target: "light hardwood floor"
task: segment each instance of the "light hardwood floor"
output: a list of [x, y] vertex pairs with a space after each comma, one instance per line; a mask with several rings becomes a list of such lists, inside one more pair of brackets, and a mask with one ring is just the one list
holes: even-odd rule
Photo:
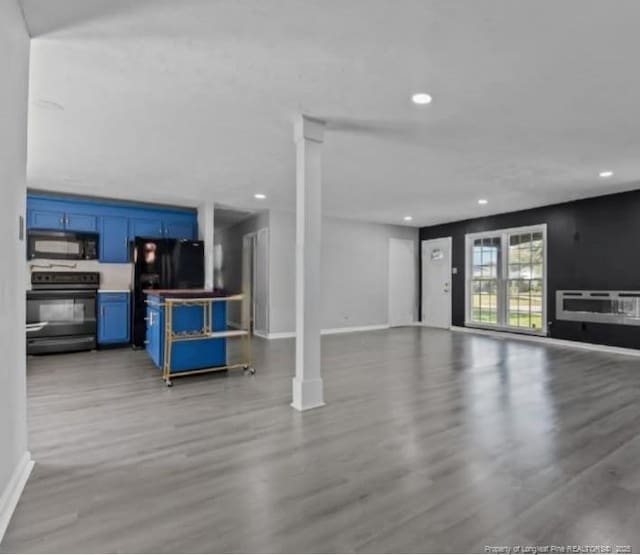
[[402, 329], [323, 337], [323, 362], [327, 407], [301, 414], [289, 407], [293, 366], [293, 340], [256, 341], [256, 377], [235, 373], [176, 379], [173, 388], [165, 387], [144, 354], [126, 349], [28, 359], [30, 443], [36, 465], [0, 549], [9, 552], [238, 552], [483, 551], [486, 545], [606, 544], [640, 546], [640, 359], [421, 328]]

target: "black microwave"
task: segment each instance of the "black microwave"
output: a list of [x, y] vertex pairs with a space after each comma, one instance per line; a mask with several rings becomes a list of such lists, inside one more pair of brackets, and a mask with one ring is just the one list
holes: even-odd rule
[[27, 259], [33, 259], [38, 258], [68, 260], [97, 260], [99, 257], [99, 236], [95, 233], [82, 233], [64, 232], [41, 230], [29, 230], [27, 238]]

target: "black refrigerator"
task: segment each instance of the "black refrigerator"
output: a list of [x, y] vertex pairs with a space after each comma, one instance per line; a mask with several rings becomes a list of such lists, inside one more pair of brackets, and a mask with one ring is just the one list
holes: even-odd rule
[[146, 296], [143, 290], [150, 289], [188, 289], [204, 287], [204, 241], [143, 238], [137, 237], [132, 241], [133, 279], [133, 292], [131, 320], [132, 342], [133, 347], [140, 348], [144, 346], [146, 331]]

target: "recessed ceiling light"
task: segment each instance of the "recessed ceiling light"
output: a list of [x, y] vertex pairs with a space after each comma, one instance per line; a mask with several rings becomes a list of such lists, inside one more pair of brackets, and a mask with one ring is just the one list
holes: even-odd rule
[[486, 199], [479, 199], [477, 204], [484, 205], [488, 204], [488, 200]]
[[266, 195], [261, 193], [256, 193], [254, 196], [254, 198], [262, 200], [266, 199]]
[[602, 171], [599, 173], [599, 177], [603, 178], [607, 178], [613, 176], [613, 171], [607, 170], [606, 171]]
[[412, 221], [412, 216], [406, 216], [402, 219], [404, 219], [404, 221]]
[[432, 102], [432, 98], [429, 94], [425, 93], [416, 93], [412, 95], [412, 101], [416, 104], [423, 105], [428, 104]]

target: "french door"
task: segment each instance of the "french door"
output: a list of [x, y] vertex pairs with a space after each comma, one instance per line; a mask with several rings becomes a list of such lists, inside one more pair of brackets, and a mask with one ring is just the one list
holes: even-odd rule
[[540, 334], [546, 334], [546, 225], [535, 226], [470, 234], [466, 235], [466, 326], [485, 327]]

